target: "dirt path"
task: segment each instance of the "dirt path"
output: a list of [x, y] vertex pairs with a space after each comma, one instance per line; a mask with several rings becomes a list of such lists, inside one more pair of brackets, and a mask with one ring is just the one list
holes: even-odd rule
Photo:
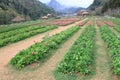
[[113, 27], [109, 27], [113, 33], [114, 32], [118, 37], [120, 37], [120, 33], [116, 31]]
[[96, 58], [96, 72], [95, 76], [92, 76], [94, 77], [90, 80], [113, 80], [111, 75], [112, 75], [110, 71], [109, 59], [107, 55], [105, 46], [100, 34], [99, 27], [96, 26], [96, 30], [97, 34], [96, 39], [97, 53]]
[[[17, 73], [12, 73], [14, 74], [13, 79], [16, 77], [17, 76], [16, 80], [54, 80], [54, 76], [53, 76], [52, 72], [56, 67], [58, 64], [62, 59], [67, 52], [75, 41], [79, 36], [83, 30], [84, 28], [83, 26], [82, 29], [81, 29], [76, 33], [67, 41], [60, 47], [62, 48], [59, 48], [51, 58], [44, 64], [39, 68], [35, 70], [28, 72], [23, 71], [19, 73], [15, 74]], [[8, 79], [11, 80], [12, 80], [12, 79]]]
[[[81, 21], [77, 22], [73, 24], [67, 26], [61, 27], [58, 28], [47, 32], [42, 34], [37, 35], [32, 37], [18, 42], [4, 47], [2, 48], [0, 48], [0, 80], [10, 80], [10, 78], [10, 77], [13, 78], [11, 77], [13, 76], [9, 76], [9, 69], [7, 65], [10, 59], [17, 54], [20, 50], [25, 49], [32, 45], [36, 42], [39, 42], [43, 40], [42, 38], [45, 37], [43, 36], [50, 34], [48, 35], [53, 35], [61, 32], [62, 31], [67, 29], [78, 24], [78, 23]], [[11, 79], [11, 80], [15, 80], [13, 79]]]

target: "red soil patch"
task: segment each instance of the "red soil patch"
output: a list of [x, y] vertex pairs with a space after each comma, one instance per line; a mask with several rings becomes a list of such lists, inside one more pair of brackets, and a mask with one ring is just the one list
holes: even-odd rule
[[48, 25], [52, 25], [65, 26], [73, 23], [80, 20], [79, 18], [68, 18], [66, 19], [58, 19], [51, 22], [46, 22], [43, 24]]
[[88, 19], [85, 19], [78, 24], [76, 25], [79, 26], [83, 26], [87, 23]]
[[98, 19], [97, 23], [98, 26], [102, 26], [106, 24], [105, 23], [99, 20]]
[[115, 24], [113, 22], [107, 21], [105, 22], [108, 26], [115, 27]]
[[87, 24], [91, 26], [95, 24], [94, 23], [91, 19]]
[[118, 77], [119, 76], [113, 75], [113, 80], [119, 80]]

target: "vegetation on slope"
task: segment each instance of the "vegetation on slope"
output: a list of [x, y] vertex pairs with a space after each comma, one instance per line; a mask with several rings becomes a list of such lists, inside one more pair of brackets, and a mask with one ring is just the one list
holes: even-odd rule
[[102, 11], [103, 12], [107, 11], [109, 8], [112, 9], [119, 8], [120, 6], [120, 0], [110, 0], [104, 4]]
[[11, 20], [17, 16], [20, 16], [26, 19], [26, 20], [29, 19], [35, 20], [40, 18], [40, 17], [45, 15], [49, 13], [54, 13], [56, 12], [52, 9], [48, 7], [44, 4], [42, 3], [38, 0], [0, 0], [0, 24], [5, 24], [10, 23]]
[[105, 13], [108, 15], [116, 16], [119, 17], [120, 15], [119, 16], [120, 12], [120, 8], [119, 10], [120, 4], [120, 0], [94, 0], [93, 4], [90, 5], [88, 9], [92, 10], [96, 12], [96, 14], [100, 14]]
[[101, 5], [102, 7], [105, 2], [105, 0], [94, 0], [93, 4], [90, 5], [88, 9], [93, 10], [94, 10], [99, 7], [100, 7]]

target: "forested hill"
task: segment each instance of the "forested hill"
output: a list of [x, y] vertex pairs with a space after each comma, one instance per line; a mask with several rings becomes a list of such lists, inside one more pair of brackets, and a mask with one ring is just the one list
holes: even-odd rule
[[106, 11], [110, 8], [111, 9], [120, 8], [120, 0], [94, 0], [93, 5], [92, 3], [89, 7], [90, 10], [94, 10], [99, 7], [103, 7], [104, 11]]
[[119, 17], [120, 17], [120, 0], [94, 0], [93, 4], [90, 5], [88, 9], [91, 10], [95, 11], [97, 13], [95, 14], [100, 14], [104, 13], [105, 14], [114, 16]]
[[9, 22], [14, 18], [17, 16], [20, 16], [25, 18], [26, 19], [30, 19], [35, 20], [40, 18], [40, 17], [45, 15], [49, 13], [54, 13], [56, 12], [52, 9], [48, 7], [44, 4], [42, 3], [38, 0], [0, 0], [0, 24], [5, 24]]
[[93, 4], [90, 5], [88, 9], [93, 10], [94, 10], [99, 7], [103, 6], [107, 0], [94, 0]]
[[120, 10], [120, 0], [110, 0], [104, 4], [103, 7], [102, 12], [105, 12], [109, 9], [118, 9], [119, 8]]

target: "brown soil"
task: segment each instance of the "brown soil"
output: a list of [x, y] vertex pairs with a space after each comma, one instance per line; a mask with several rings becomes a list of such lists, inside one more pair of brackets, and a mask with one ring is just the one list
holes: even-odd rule
[[95, 76], [92, 76], [94, 77], [90, 80], [113, 80], [111, 75], [112, 75], [110, 71], [110, 68], [108, 55], [107, 55], [105, 46], [100, 34], [99, 27], [96, 26], [97, 35], [96, 36], [96, 43], [97, 49], [96, 62], [96, 71]]
[[[61, 51], [63, 52], [64, 51], [60, 50], [57, 51], [56, 56], [54, 56], [42, 67], [37, 70], [28, 73], [28, 70], [27, 72], [23, 71], [24, 72], [20, 71], [15, 71], [15, 74], [8, 66], [8, 64], [11, 58], [16, 55], [19, 51], [27, 48], [32, 45], [36, 42], [39, 42], [43, 40], [43, 37], [49, 34], [50, 36], [53, 35], [54, 35], [61, 32], [61, 31], [66, 30], [66, 29], [76, 25], [81, 21], [77, 22], [73, 24], [67, 26], [61, 27], [58, 28], [44, 33], [42, 34], [37, 35], [33, 37], [26, 39], [16, 43], [6, 46], [2, 48], [0, 48], [0, 80], [27, 80], [28, 77], [28, 80], [44, 80], [42, 79], [40, 79], [40, 77], [41, 75], [41, 78], [45, 78], [44, 73], [45, 74], [48, 70], [48, 72], [52, 70], [55, 65], [56, 64], [58, 64], [55, 62], [59, 62], [64, 54], [61, 54]], [[69, 43], [65, 45], [68, 46], [68, 44], [72, 45], [71, 44], [72, 39], [70, 42], [67, 42]], [[30, 78], [35, 78], [36, 76], [36, 79], [32, 79]], [[66, 46], [65, 49], [67, 48]], [[55, 58], [56, 60], [53, 59]], [[43, 74], [43, 77], [42, 76]], [[45, 80], [47, 79], [44, 79]]]
[[118, 77], [119, 76], [113, 75], [113, 80], [120, 80]]

